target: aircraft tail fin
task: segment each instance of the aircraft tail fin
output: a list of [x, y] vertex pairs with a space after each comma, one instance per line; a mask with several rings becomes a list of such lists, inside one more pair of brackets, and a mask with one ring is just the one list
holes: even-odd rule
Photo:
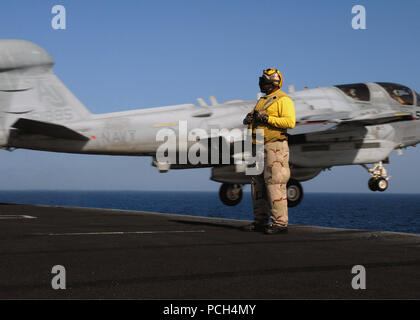
[[91, 114], [88, 110], [58, 78], [53, 72], [52, 69], [54, 62], [52, 58], [45, 50], [33, 43], [22, 40], [18, 40], [0, 39], [0, 128], [5, 129], [10, 127], [20, 118], [24, 118], [52, 123], [66, 123], [84, 120], [89, 118]]

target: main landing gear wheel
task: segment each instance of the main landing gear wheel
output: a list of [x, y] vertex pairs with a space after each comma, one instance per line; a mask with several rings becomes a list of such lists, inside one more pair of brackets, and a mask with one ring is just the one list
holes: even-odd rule
[[388, 182], [385, 178], [381, 177], [377, 179], [372, 177], [369, 181], [368, 184], [369, 187], [371, 191], [378, 191], [382, 192], [386, 190], [388, 187]]
[[377, 190], [378, 186], [376, 182], [378, 181], [376, 179], [372, 177], [372, 178], [369, 179], [368, 184], [370, 190], [373, 191], [377, 191], [378, 189]]
[[369, 189], [372, 191], [378, 191], [382, 192], [386, 190], [387, 189], [389, 184], [388, 180], [392, 177], [387, 175], [387, 171], [386, 170], [383, 166], [381, 160], [379, 163], [375, 163], [372, 168], [367, 167], [366, 165], [361, 165], [370, 173], [371, 177], [368, 182]]
[[230, 206], [235, 206], [241, 202], [243, 195], [242, 187], [244, 187], [240, 184], [235, 184], [223, 183], [220, 188], [219, 191], [219, 197], [223, 204]]
[[294, 207], [296, 206], [302, 201], [303, 197], [303, 189], [299, 181], [290, 178], [287, 184], [287, 201], [288, 207]]

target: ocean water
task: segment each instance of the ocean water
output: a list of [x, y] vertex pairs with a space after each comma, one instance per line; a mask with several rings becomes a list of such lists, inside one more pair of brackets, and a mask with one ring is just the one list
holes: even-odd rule
[[[217, 217], [248, 220], [252, 220], [252, 202], [250, 193], [245, 191], [242, 202], [234, 207], [225, 206], [219, 200], [217, 192], [153, 191], [0, 191], [0, 202], [6, 203], [36, 204], [62, 206], [71, 206], [149, 211], [211, 217]], [[302, 202], [299, 206], [289, 209], [289, 220], [291, 224], [374, 230], [381, 230], [412, 233], [420, 234], [420, 195], [404, 194], [371, 193], [363, 194], [318, 193], [306, 193]]]

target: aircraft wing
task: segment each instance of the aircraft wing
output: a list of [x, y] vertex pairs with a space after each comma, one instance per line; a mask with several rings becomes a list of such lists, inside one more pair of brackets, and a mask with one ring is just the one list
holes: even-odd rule
[[377, 109], [366, 109], [364, 110], [360, 110], [353, 112], [347, 112], [319, 114], [311, 116], [303, 116], [297, 119], [295, 128], [287, 130], [289, 134], [294, 135], [312, 133], [335, 129], [336, 127], [344, 125], [356, 126], [381, 124], [399, 121], [415, 120], [416, 119], [411, 113], [403, 112], [390, 112], [389, 110], [379, 113]]
[[359, 125], [371, 125], [388, 123], [398, 121], [416, 120], [411, 113], [403, 112], [384, 112], [382, 113], [364, 113], [356, 116], [350, 119], [346, 119], [341, 122], [342, 124]]

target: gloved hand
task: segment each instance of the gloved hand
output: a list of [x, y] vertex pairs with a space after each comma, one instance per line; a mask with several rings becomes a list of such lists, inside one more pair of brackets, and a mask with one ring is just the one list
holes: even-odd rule
[[253, 115], [254, 122], [259, 123], [268, 123], [268, 119], [269, 117], [265, 111], [258, 111], [254, 112], [254, 117]]
[[248, 113], [246, 117], [244, 118], [243, 123], [244, 125], [248, 125], [252, 123], [253, 119], [253, 117], [252, 113]]

